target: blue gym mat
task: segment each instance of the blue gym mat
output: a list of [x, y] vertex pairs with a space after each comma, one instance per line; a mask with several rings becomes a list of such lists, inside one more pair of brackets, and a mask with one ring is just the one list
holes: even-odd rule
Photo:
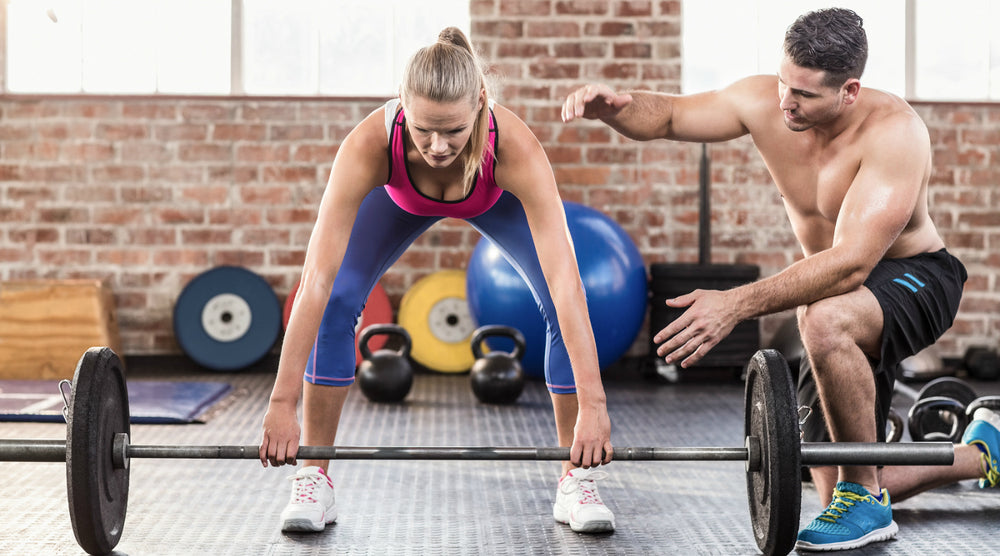
[[[226, 383], [209, 382], [139, 381], [128, 382], [129, 406], [132, 424], [169, 424], [204, 423], [207, 412], [232, 391], [232, 386]], [[59, 381], [33, 380], [0, 380], [0, 421], [64, 422], [63, 413], [64, 401], [59, 389]]]

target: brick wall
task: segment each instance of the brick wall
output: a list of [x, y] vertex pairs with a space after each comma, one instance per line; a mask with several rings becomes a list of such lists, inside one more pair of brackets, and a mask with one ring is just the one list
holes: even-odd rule
[[[0, 279], [100, 277], [115, 291], [126, 354], [177, 353], [170, 316], [176, 296], [189, 278], [218, 264], [241, 264], [266, 277], [283, 298], [295, 282], [322, 190], [339, 142], [352, 126], [384, 99], [307, 99], [0, 96]], [[620, 223], [632, 236], [647, 262], [694, 262], [698, 256], [698, 144], [632, 143], [593, 122], [559, 123], [559, 107], [567, 92], [586, 81], [604, 81], [618, 88], [640, 87], [676, 92], [680, 75], [680, 1], [472, 0], [472, 37], [491, 66], [497, 99], [521, 115], [546, 146], [564, 197], [600, 209]], [[959, 356], [969, 344], [996, 345], [1000, 330], [1000, 255], [1000, 189], [996, 161], [1000, 156], [1000, 106], [985, 104], [918, 104], [917, 108], [932, 130], [936, 162], [931, 199], [933, 214], [951, 247], [969, 266], [970, 278], [958, 323], [940, 342], [946, 356]], [[709, 146], [712, 163], [712, 261], [759, 264], [764, 275], [775, 273], [800, 256], [773, 186], [749, 139]], [[439, 268], [463, 268], [479, 235], [462, 222], [444, 220], [418, 240], [382, 281], [395, 305], [413, 281]], [[644, 353], [647, 339], [643, 331], [630, 353]], [[765, 336], [777, 327], [778, 317], [763, 320]]]

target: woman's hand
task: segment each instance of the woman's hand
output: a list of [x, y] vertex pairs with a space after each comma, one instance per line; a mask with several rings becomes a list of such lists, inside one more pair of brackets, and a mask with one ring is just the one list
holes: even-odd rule
[[269, 406], [263, 421], [262, 436], [259, 453], [263, 467], [267, 467], [269, 462], [274, 466], [280, 466], [286, 464], [295, 465], [300, 437], [300, 427], [297, 419], [296, 404], [289, 405], [272, 401]]

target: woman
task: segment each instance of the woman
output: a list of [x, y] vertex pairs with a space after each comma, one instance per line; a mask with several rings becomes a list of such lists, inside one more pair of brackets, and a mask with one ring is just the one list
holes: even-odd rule
[[[601, 503], [594, 481], [605, 474], [592, 468], [611, 461], [610, 425], [585, 296], [555, 179], [543, 149], [528, 127], [512, 112], [489, 101], [482, 70], [465, 35], [456, 28], [446, 28], [435, 43], [416, 52], [406, 67], [399, 97], [369, 115], [345, 138], [336, 156], [309, 245], [300, 284], [287, 327], [277, 375], [264, 420], [260, 454], [263, 465], [294, 464], [301, 436], [296, 411], [300, 390], [303, 394], [302, 445], [333, 445], [342, 408], [355, 373], [354, 328], [368, 294], [385, 271], [421, 233], [443, 217], [462, 218], [495, 243], [524, 274], [541, 304], [548, 327], [546, 377], [554, 408], [559, 445], [571, 447], [571, 461], [564, 462], [553, 517], [580, 532], [606, 532], [614, 529], [614, 515]], [[284, 531], [320, 531], [337, 517], [332, 482], [328, 476], [329, 462], [309, 460], [293, 479], [292, 500], [282, 513]]]

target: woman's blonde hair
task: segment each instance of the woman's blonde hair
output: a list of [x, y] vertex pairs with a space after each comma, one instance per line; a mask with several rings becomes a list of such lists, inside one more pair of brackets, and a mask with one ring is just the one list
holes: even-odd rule
[[441, 30], [436, 43], [419, 49], [409, 60], [404, 71], [400, 92], [404, 104], [408, 98], [420, 97], [437, 102], [469, 101], [475, 106], [482, 92], [484, 103], [474, 123], [470, 138], [460, 157], [464, 166], [463, 187], [464, 194], [468, 195], [488, 149], [489, 123], [488, 95], [484, 73], [468, 39], [462, 31], [454, 26]]

